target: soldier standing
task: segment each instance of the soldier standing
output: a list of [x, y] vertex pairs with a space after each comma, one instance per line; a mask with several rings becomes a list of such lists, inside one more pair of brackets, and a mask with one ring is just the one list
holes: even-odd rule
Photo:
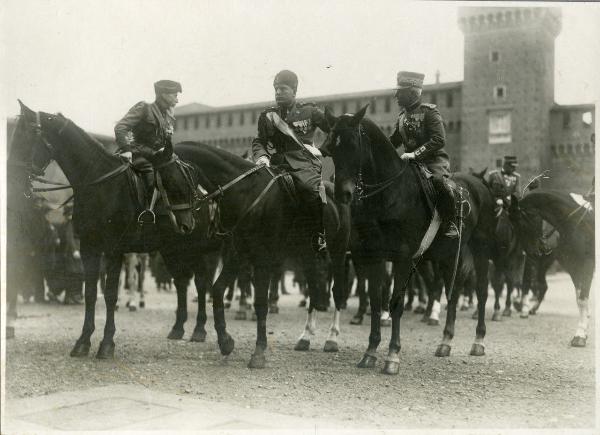
[[[252, 143], [253, 158], [256, 164], [275, 165], [284, 169], [292, 176], [301, 201], [307, 206], [314, 222], [312, 245], [316, 252], [324, 251], [326, 247], [323, 214], [326, 201], [324, 186], [321, 179], [322, 165], [318, 157], [320, 153], [312, 145], [316, 128], [320, 128], [323, 132], [329, 132], [329, 127], [322, 111], [313, 104], [304, 104], [296, 101], [298, 79], [296, 74], [288, 70], [283, 70], [276, 75], [273, 84], [275, 92], [276, 107], [268, 108], [261, 113], [258, 120], [258, 134]], [[274, 149], [274, 155], [268, 153], [271, 145]]]
[[515, 171], [518, 166], [518, 161], [516, 156], [505, 156], [503, 160], [503, 165], [501, 169], [497, 169], [490, 172], [488, 180], [489, 185], [497, 205], [510, 204], [510, 198], [512, 194], [519, 198], [520, 196], [520, 174]]
[[142, 173], [148, 190], [153, 186], [153, 174], [151, 164], [138, 153], [143, 147], [154, 151], [158, 150], [170, 142], [174, 129], [174, 108], [178, 102], [177, 94], [183, 92], [180, 83], [169, 80], [161, 80], [154, 83], [154, 87], [156, 98], [153, 103], [139, 102], [131, 108], [128, 112], [114, 127], [116, 141], [119, 148], [118, 152], [132, 162], [135, 169]]
[[[438, 201], [440, 216], [443, 222], [446, 237], [455, 238], [458, 234], [455, 218], [456, 218], [454, 193], [448, 182], [450, 174], [449, 156], [443, 149], [446, 142], [445, 132], [442, 118], [435, 104], [421, 103], [422, 86], [425, 74], [402, 71], [397, 74], [397, 87], [395, 95], [401, 110], [390, 140], [403, 160], [414, 160], [426, 166], [433, 174], [433, 181], [439, 197]], [[400, 149], [403, 145], [404, 152]]]

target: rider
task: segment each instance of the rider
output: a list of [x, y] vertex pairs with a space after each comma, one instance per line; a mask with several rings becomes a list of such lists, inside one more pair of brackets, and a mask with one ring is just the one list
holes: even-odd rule
[[175, 81], [167, 80], [161, 80], [154, 83], [154, 87], [156, 98], [153, 103], [139, 102], [131, 108], [128, 112], [116, 125], [114, 129], [119, 154], [127, 158], [133, 165], [136, 170], [142, 173], [147, 188], [150, 189], [153, 185], [153, 174], [151, 164], [137, 152], [144, 146], [155, 151], [165, 146], [171, 139], [174, 129], [175, 118], [173, 110], [178, 101], [177, 94], [182, 92], [181, 84]]
[[[433, 181], [438, 193], [440, 207], [439, 212], [445, 227], [445, 236], [451, 238], [457, 237], [458, 231], [455, 221], [456, 211], [454, 192], [449, 184], [450, 170], [449, 156], [443, 149], [446, 143], [445, 132], [442, 118], [435, 104], [421, 103], [421, 97], [424, 74], [413, 72], [400, 71], [397, 76], [397, 87], [395, 95], [401, 110], [393, 133], [389, 138], [396, 149], [402, 160], [414, 160], [426, 166], [433, 174]], [[404, 145], [404, 152], [399, 148]]]
[[504, 156], [503, 165], [501, 169], [494, 170], [489, 173], [488, 182], [489, 186], [498, 206], [502, 206], [505, 202], [509, 206], [511, 195], [514, 195], [518, 198], [520, 198], [520, 174], [515, 171], [518, 166], [518, 161], [516, 156]]
[[[326, 199], [324, 186], [321, 179], [322, 165], [318, 157], [319, 153], [312, 145], [313, 137], [317, 127], [328, 133], [329, 128], [323, 112], [312, 103], [302, 103], [295, 101], [298, 82], [297, 74], [288, 70], [282, 70], [276, 75], [273, 83], [277, 106], [266, 109], [260, 115], [258, 121], [258, 134], [252, 143], [253, 158], [256, 164], [275, 165], [284, 169], [291, 175], [301, 200], [307, 206], [315, 224], [312, 241], [313, 247], [318, 253], [326, 248], [323, 214]], [[271, 145], [274, 149], [274, 154], [268, 153]]]

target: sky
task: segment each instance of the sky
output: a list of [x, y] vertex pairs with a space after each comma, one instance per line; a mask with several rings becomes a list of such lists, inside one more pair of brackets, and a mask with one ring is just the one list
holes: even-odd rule
[[[191, 0], [160, 1], [152, 0], [3, 0], [0, 4], [0, 96], [6, 117], [18, 114], [18, 97], [34, 110], [61, 112], [87, 131], [112, 135], [114, 125], [132, 105], [141, 100], [153, 101], [153, 82], [162, 78], [180, 81], [184, 91], [180, 96], [180, 105], [197, 102], [213, 106], [221, 106], [271, 100], [273, 96], [272, 81], [276, 72], [284, 68], [294, 70], [300, 78], [298, 97], [305, 97], [394, 87], [397, 70], [421, 71], [426, 74], [425, 83], [434, 83], [436, 69], [442, 82], [463, 80], [463, 37], [457, 25], [457, 2], [405, 2], [376, 0], [302, 1], [276, 0], [233, 1]], [[595, 102], [600, 94], [600, 7], [588, 4], [552, 4], [563, 8], [563, 29], [556, 41], [556, 102], [563, 104]]]

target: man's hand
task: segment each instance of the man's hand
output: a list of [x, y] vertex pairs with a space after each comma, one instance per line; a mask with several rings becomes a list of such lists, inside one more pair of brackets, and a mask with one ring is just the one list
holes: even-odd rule
[[499, 198], [496, 200], [496, 204], [500, 206], [503, 206], [503, 200]]
[[261, 156], [256, 162], [256, 165], [260, 165], [263, 164], [268, 167], [270, 166], [270, 161], [269, 157], [265, 156]]
[[77, 260], [81, 259], [80, 251], [79, 250], [75, 250], [73, 253], [73, 258]]
[[415, 158], [415, 153], [413, 152], [409, 152], [411, 153], [403, 153], [400, 157], [401, 159], [405, 161], [410, 160], [414, 160]]
[[121, 156], [125, 158], [130, 162], [132, 162], [132, 153], [131, 151], [128, 151], [120, 153], [120, 157]]

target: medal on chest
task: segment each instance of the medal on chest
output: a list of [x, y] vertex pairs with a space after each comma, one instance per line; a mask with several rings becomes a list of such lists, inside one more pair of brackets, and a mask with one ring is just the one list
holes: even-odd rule
[[306, 134], [309, 130], [311, 125], [310, 120], [300, 120], [298, 121], [293, 121], [292, 124], [293, 127], [296, 132], [301, 132], [302, 134]]

